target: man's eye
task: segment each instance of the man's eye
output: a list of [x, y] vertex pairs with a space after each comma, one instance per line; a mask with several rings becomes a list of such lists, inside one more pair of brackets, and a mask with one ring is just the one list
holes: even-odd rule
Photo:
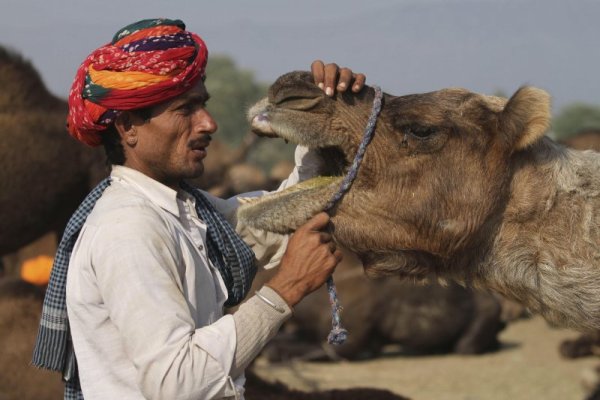
[[204, 102], [194, 102], [185, 104], [179, 107], [179, 111], [180, 111], [184, 114], [190, 114], [198, 110], [206, 107], [206, 101], [202, 101]]
[[186, 115], [190, 114], [194, 112], [197, 106], [193, 104], [186, 104], [179, 107], [179, 111]]

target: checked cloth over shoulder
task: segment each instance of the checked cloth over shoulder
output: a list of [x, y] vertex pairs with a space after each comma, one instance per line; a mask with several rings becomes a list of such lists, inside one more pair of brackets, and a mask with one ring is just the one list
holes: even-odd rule
[[[32, 364], [37, 367], [62, 372], [65, 383], [65, 399], [83, 399], [79, 383], [74, 354], [72, 350], [66, 303], [66, 283], [70, 257], [80, 231], [90, 213], [106, 188], [110, 185], [110, 177], [99, 183], [84, 200], [69, 221], [57, 250], [49, 283], [44, 301], [41, 320], [33, 355]], [[225, 305], [232, 306], [241, 302], [249, 290], [256, 272], [255, 256], [251, 249], [239, 236], [228, 222], [213, 206], [199, 190], [183, 182], [180, 187], [195, 197], [197, 214], [207, 225], [207, 241], [206, 246], [209, 258], [214, 266], [218, 269], [228, 290], [228, 299]]]

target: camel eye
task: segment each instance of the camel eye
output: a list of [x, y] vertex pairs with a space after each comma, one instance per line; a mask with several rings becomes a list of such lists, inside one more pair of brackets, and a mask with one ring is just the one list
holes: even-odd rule
[[409, 134], [420, 139], [424, 139], [428, 138], [433, 135], [436, 131], [436, 129], [432, 127], [423, 126], [419, 125], [409, 125], [404, 128], [403, 131], [405, 134]]

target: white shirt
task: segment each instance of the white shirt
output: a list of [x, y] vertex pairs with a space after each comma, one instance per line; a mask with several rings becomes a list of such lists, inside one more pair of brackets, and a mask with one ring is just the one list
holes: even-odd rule
[[[82, 229], [72, 254], [67, 281], [67, 309], [83, 394], [86, 400], [103, 399], [210, 399], [240, 395], [243, 391], [243, 374], [233, 380], [229, 375], [236, 346], [236, 331], [233, 316], [223, 314], [223, 305], [227, 298], [227, 290], [217, 269], [211, 265], [205, 249], [206, 225], [196, 215], [193, 197], [182, 191], [177, 192], [135, 170], [115, 165], [112, 174], [112, 182], [97, 203]], [[287, 238], [262, 232], [253, 237], [244, 235], [244, 240], [251, 245], [259, 261], [277, 265], [285, 249]], [[235, 198], [226, 201], [207, 196], [226, 217], [232, 217], [238, 204]], [[296, 183], [299, 172], [294, 172], [287, 184]], [[244, 228], [245, 235], [252, 231]]]

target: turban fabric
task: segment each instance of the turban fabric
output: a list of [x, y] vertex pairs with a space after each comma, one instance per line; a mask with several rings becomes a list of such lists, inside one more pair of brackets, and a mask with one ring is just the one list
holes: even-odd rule
[[146, 19], [127, 26], [118, 31], [111, 42], [97, 49], [87, 57], [78, 70], [69, 95], [69, 113], [66, 126], [73, 137], [91, 146], [101, 145], [101, 133], [114, 122], [120, 111], [139, 109], [155, 105], [184, 93], [195, 85], [204, 76], [208, 53], [206, 45], [200, 37], [193, 33], [185, 30], [185, 24], [180, 20], [158, 19]]

